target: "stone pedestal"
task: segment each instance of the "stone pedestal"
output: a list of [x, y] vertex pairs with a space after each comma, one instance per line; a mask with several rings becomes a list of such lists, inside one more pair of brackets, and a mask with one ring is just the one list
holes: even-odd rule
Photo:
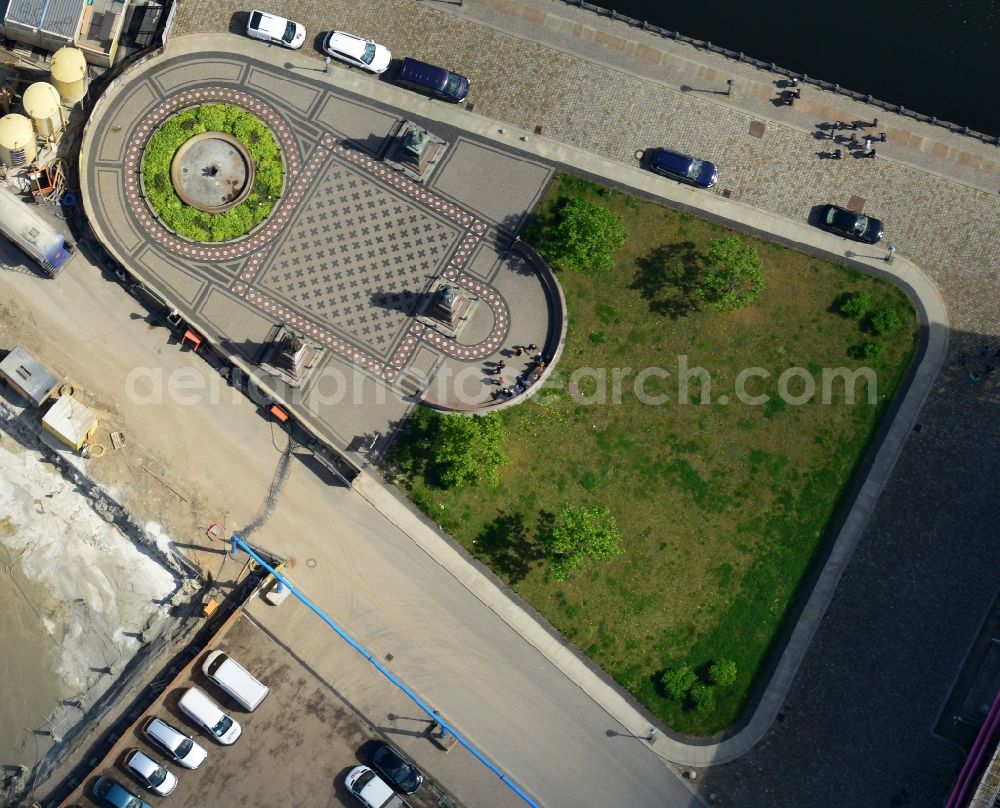
[[404, 120], [391, 140], [384, 158], [385, 163], [399, 170], [415, 181], [423, 183], [427, 180], [443, 156], [447, 148], [447, 142], [412, 122]]
[[290, 385], [297, 387], [303, 383], [322, 352], [321, 348], [307, 342], [302, 336], [295, 333], [282, 324], [267, 347], [264, 357], [260, 364], [261, 368], [280, 377]]

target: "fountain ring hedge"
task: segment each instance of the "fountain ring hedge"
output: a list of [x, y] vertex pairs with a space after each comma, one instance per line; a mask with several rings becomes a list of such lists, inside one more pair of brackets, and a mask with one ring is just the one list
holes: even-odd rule
[[[229, 241], [246, 235], [267, 219], [280, 198], [284, 183], [285, 167], [280, 147], [267, 126], [256, 116], [240, 107], [229, 104], [211, 103], [187, 108], [173, 115], [161, 124], [147, 141], [142, 160], [142, 183], [147, 204], [166, 226], [182, 237], [199, 242]], [[187, 203], [175, 186], [172, 171], [179, 150], [195, 137], [217, 132], [220, 141], [237, 141], [252, 163], [244, 177], [249, 186], [234, 195], [234, 204], [206, 210]], [[205, 171], [213, 177], [212, 166]]]

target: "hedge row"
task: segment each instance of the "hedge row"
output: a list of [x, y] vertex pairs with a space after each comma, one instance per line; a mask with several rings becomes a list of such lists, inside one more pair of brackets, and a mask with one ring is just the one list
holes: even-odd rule
[[[238, 107], [224, 104], [209, 104], [184, 110], [165, 121], [151, 137], [146, 147], [142, 165], [143, 183], [148, 203], [165, 224], [180, 235], [196, 241], [226, 241], [245, 235], [269, 216], [281, 193], [284, 176], [284, 165], [279, 147], [265, 124], [254, 115]], [[254, 187], [242, 203], [222, 213], [207, 213], [185, 204], [175, 192], [170, 175], [173, 158], [180, 147], [192, 137], [205, 132], [221, 132], [233, 135], [246, 147], [255, 165]]]

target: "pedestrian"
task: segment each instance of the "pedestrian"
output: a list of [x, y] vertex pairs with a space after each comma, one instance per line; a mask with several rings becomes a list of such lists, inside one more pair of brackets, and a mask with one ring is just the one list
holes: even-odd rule
[[864, 147], [867, 151], [871, 149], [872, 139], [871, 137], [866, 137], [865, 140]]
[[842, 158], [842, 151], [839, 147], [834, 151], [832, 160], [833, 159], [834, 159], [838, 160]]
[[877, 128], [878, 126], [878, 120], [880, 120], [876, 117], [874, 117], [872, 122], [870, 126], [872, 127], [870, 128]]
[[526, 346], [526, 350], [530, 353], [537, 350], [537, 346], [533, 343], [530, 344]]
[[876, 158], [876, 151], [875, 149], [871, 149], [867, 152], [866, 152], [864, 156], [868, 158], [872, 158], [872, 159]]
[[506, 367], [506, 362], [502, 359], [497, 363], [497, 367], [502, 370]]
[[789, 85], [794, 88], [798, 87], [799, 81], [797, 78], [793, 77], [789, 80]]
[[521, 345], [512, 346], [514, 356], [521, 356], [523, 353], [523, 349]]
[[863, 125], [861, 121], [853, 121], [850, 126], [853, 131], [857, 131], [861, 129]]
[[796, 89], [794, 90], [793, 91], [793, 96], [796, 100], [801, 98], [801, 89]]
[[500, 376], [502, 372], [502, 368], [497, 367], [495, 368], [489, 369], [488, 372], [491, 375]]
[[496, 386], [501, 387], [503, 386], [504, 381], [502, 376], [498, 376], [493, 382]]
[[[856, 135], [852, 134], [849, 141], [848, 140], [848, 145], [852, 148], [861, 148], [861, 142]], [[870, 145], [866, 147], [870, 147]]]
[[838, 120], [834, 122], [833, 128], [840, 130], [846, 128], [846, 126], [842, 121]]
[[880, 142], [885, 143], [887, 142], [887, 132], [884, 132], [880, 133], [879, 138]]
[[546, 366], [546, 364], [543, 360], [538, 363], [537, 370], [540, 372], [544, 370]]

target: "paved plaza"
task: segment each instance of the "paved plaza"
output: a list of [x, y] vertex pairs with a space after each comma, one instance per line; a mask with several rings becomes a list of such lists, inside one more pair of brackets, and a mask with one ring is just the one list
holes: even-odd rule
[[[315, 33], [335, 27], [374, 37], [390, 47], [396, 57], [413, 54], [469, 75], [474, 115], [496, 118], [494, 130], [518, 147], [512, 124], [556, 152], [563, 143], [633, 167], [637, 150], [663, 144], [695, 152], [718, 162], [724, 175], [716, 191], [737, 204], [803, 222], [815, 203], [852, 201], [886, 221], [887, 238], [923, 269], [939, 287], [951, 324], [949, 357], [933, 388], [773, 726], [754, 749], [736, 761], [700, 771], [699, 789], [722, 805], [940, 806], [963, 759], [963, 751], [931, 734], [997, 586], [998, 546], [992, 481], [1000, 477], [997, 377], [989, 374], [975, 385], [969, 377], [1000, 349], [1000, 198], [1000, 164], [996, 149], [878, 110], [890, 139], [877, 160], [818, 160], [817, 123], [873, 117], [872, 109], [808, 87], [793, 110], [771, 104], [775, 76], [546, 1], [468, 0], [460, 9], [399, 0], [365, 4], [301, 0], [284, 9]], [[488, 248], [504, 250], [499, 238], [535, 200], [526, 192], [519, 205], [492, 204], [484, 182], [465, 183], [445, 165], [429, 191], [486, 224], [476, 255], [460, 269], [499, 290], [519, 276], [485, 257]], [[174, 266], [156, 270], [176, 282], [208, 322], [247, 323], [242, 339], [252, 345], [270, 317], [234, 291], [212, 307], [206, 277], [220, 290], [234, 288], [247, 268], [239, 260], [197, 263], [197, 278]], [[396, 385], [419, 362], [424, 381], [439, 362], [455, 361], [436, 345], [421, 343], [394, 381], [383, 376], [406, 339], [392, 315], [383, 315], [381, 332], [351, 334], [351, 349], [379, 364], [365, 377]], [[236, 88], [280, 74], [280, 90], [254, 92], [285, 116], [295, 104], [296, 87], [313, 84], [302, 75], [245, 60], [247, 74], [221, 64], [211, 84]], [[376, 108], [352, 131], [308, 122], [293, 131], [304, 163], [343, 136], [358, 159], [367, 159], [361, 140], [378, 131]], [[240, 31], [242, 10], [220, 2], [188, 0], [178, 16], [175, 33]], [[320, 300], [306, 287], [262, 286], [283, 282], [271, 252], [254, 270], [247, 289], [303, 314]], [[366, 178], [366, 167], [331, 154], [301, 192], [318, 195], [333, 165], [345, 176]], [[419, 213], [447, 235], [455, 225], [439, 212], [418, 205]], [[154, 85], [139, 112], [166, 96], [168, 89]], [[531, 158], [520, 157], [509, 164], [534, 177]], [[411, 285], [374, 294], [417, 295], [423, 291]], [[738, 81], [732, 98], [717, 93], [731, 75]], [[491, 184], [497, 198], [520, 183], [501, 181]], [[462, 148], [505, 152], [470, 139]], [[356, 84], [382, 90], [377, 78], [359, 77]], [[321, 328], [344, 329], [349, 314], [338, 324], [324, 319]], [[114, 142], [115, 110], [112, 106], [107, 141]], [[343, 94], [357, 110], [372, 106]], [[543, 160], [537, 178], [536, 193], [545, 182]], [[856, 246], [844, 258], [872, 253]], [[330, 295], [326, 311], [344, 302]], [[358, 359], [340, 354], [351, 367]]]
[[[492, 402], [495, 388], [485, 371], [515, 339], [544, 346], [553, 338], [547, 320], [561, 304], [510, 249], [514, 236], [553, 172], [542, 162], [476, 141], [448, 125], [425, 124], [450, 140], [445, 155], [426, 184], [415, 182], [379, 160], [404, 115], [306, 78], [291, 79], [284, 68], [245, 58], [235, 37], [230, 54], [174, 50], [129, 72], [91, 118], [83, 157], [90, 222], [112, 255], [227, 354], [251, 366], [258, 364], [280, 325], [288, 326], [323, 351], [299, 390], [272, 376], [260, 382], [276, 399], [308, 414], [314, 428], [342, 450], [370, 434], [387, 432], [424, 393], [443, 406], [478, 406]], [[181, 108], [212, 102], [235, 104], [256, 113], [270, 127], [281, 146], [286, 164], [285, 192], [270, 219], [244, 239], [218, 244], [194, 243], [172, 233], [145, 205], [140, 178], [143, 144], [164, 120]], [[455, 283], [472, 303], [458, 335], [437, 329], [425, 316], [440, 282]], [[333, 406], [354, 390], [377, 405], [343, 419]], [[429, 391], [439, 367], [454, 361], [471, 369], [459, 388], [451, 383], [452, 371]]]

